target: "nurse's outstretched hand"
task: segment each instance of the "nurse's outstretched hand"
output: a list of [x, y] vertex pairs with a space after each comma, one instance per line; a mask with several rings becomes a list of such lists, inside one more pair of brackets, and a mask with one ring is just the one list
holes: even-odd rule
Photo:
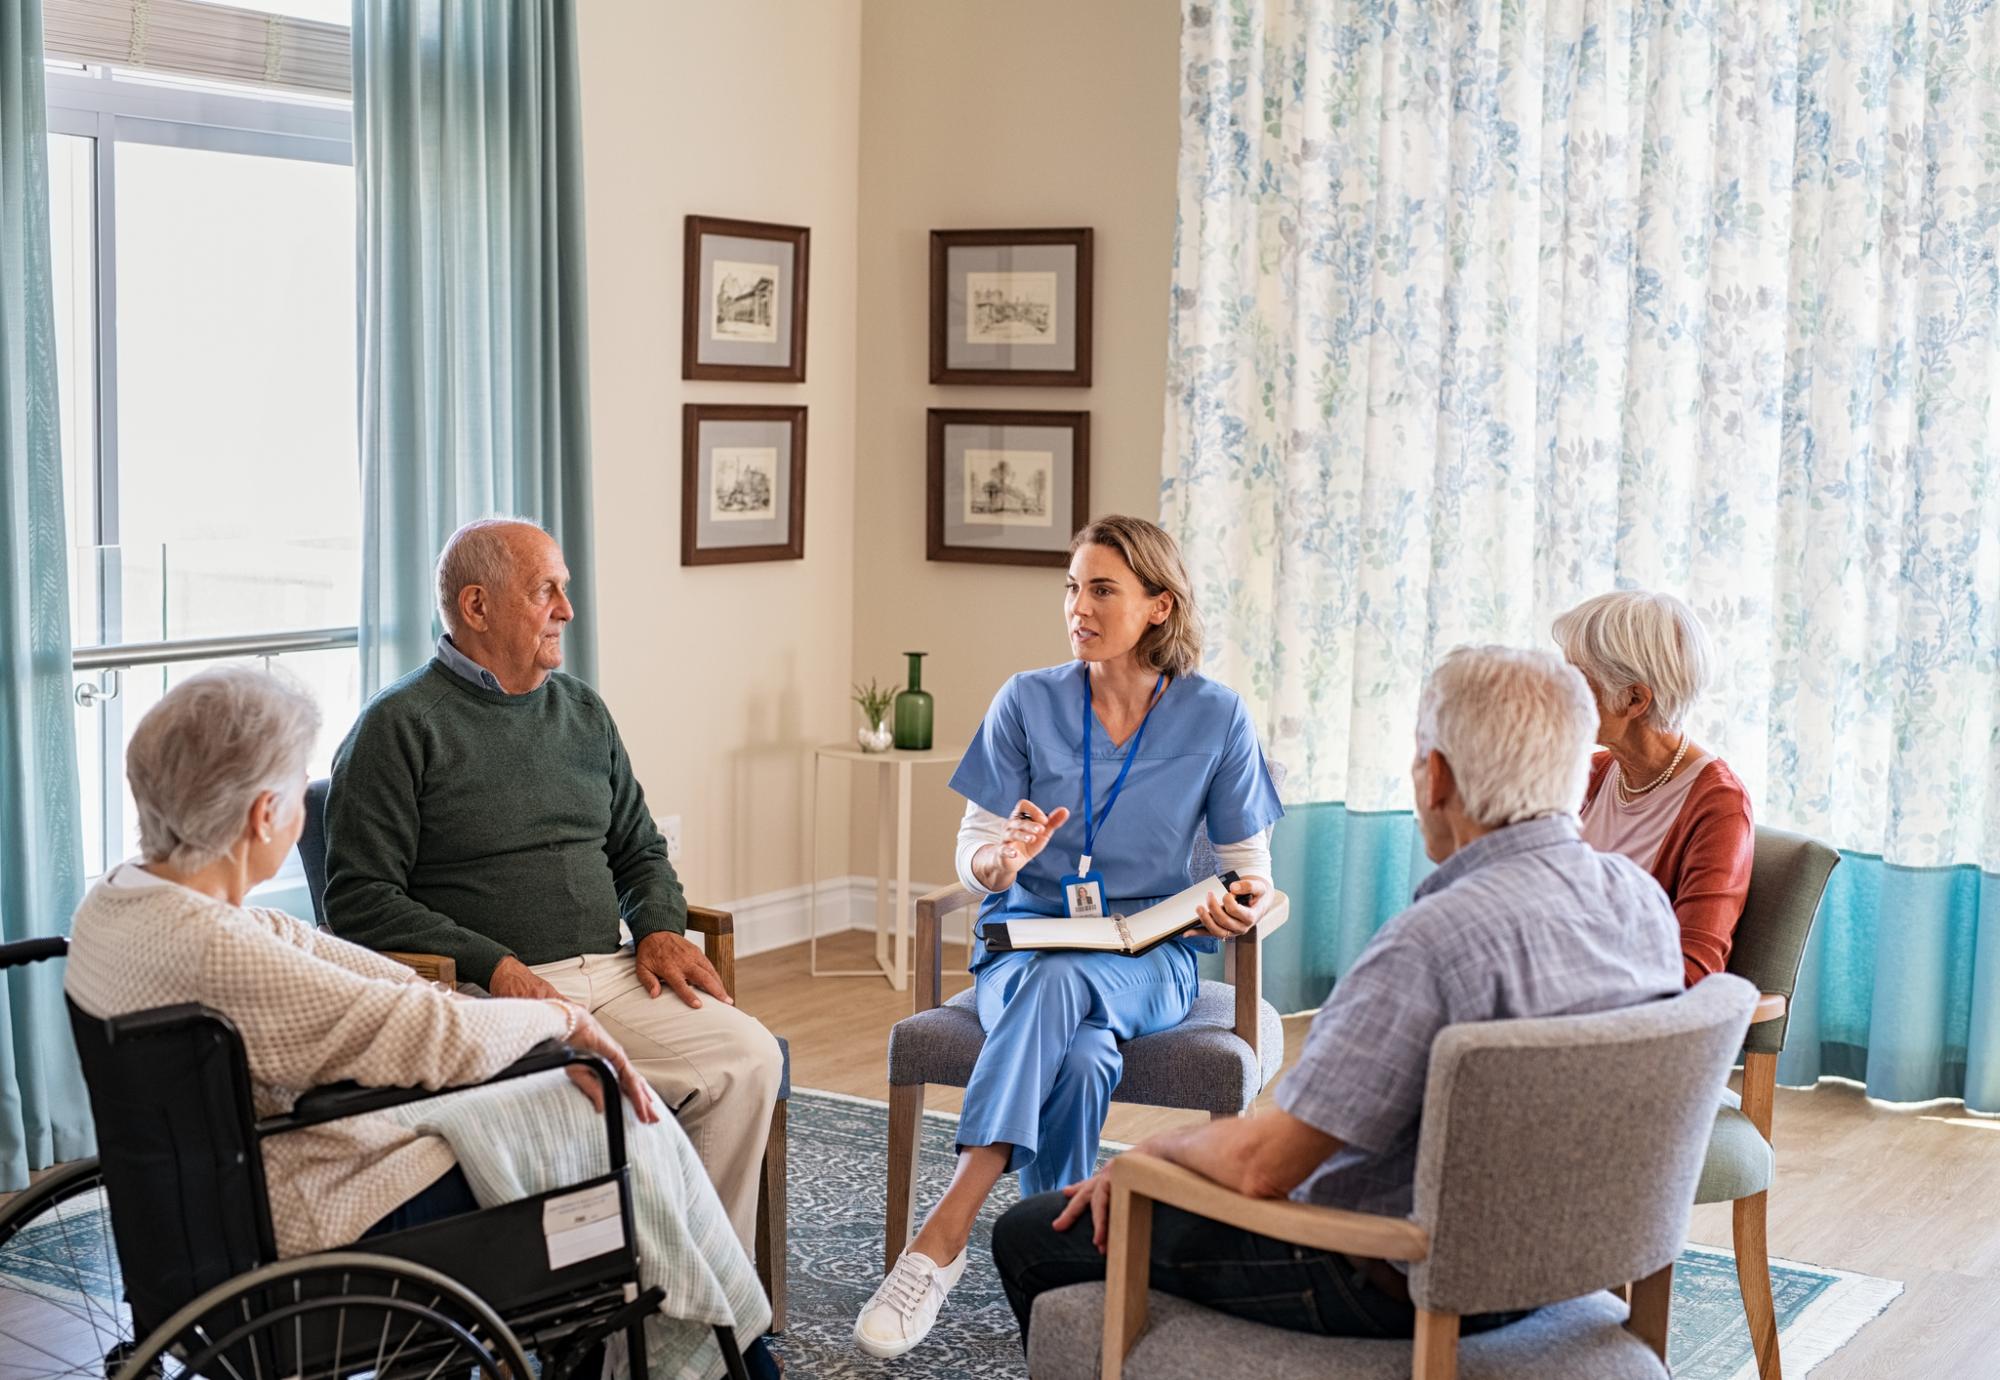
[[1222, 938], [1231, 938], [1245, 933], [1255, 925], [1261, 916], [1271, 887], [1267, 879], [1254, 875], [1242, 876], [1225, 891], [1217, 890], [1202, 899], [1198, 912], [1202, 932]]
[[989, 846], [991, 863], [980, 879], [996, 891], [1011, 886], [1018, 872], [1041, 852], [1071, 815], [1066, 806], [1047, 813], [1024, 798], [1017, 802], [1007, 821], [1003, 841]]

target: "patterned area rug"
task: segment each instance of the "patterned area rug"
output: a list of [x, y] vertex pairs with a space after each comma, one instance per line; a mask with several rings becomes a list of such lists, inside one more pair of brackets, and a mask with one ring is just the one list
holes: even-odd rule
[[[921, 1348], [899, 1362], [880, 1362], [856, 1352], [850, 1341], [854, 1317], [880, 1279], [886, 1179], [887, 1110], [883, 1103], [795, 1089], [790, 1108], [790, 1290], [788, 1331], [774, 1342], [791, 1376], [823, 1380], [882, 1376], [1025, 1377], [1026, 1369], [1014, 1320], [1003, 1294], [989, 1251], [991, 1222], [1016, 1201], [1015, 1179], [1004, 1179], [980, 1219], [967, 1269], [932, 1334]], [[1676, 1268], [1670, 1356], [1676, 1380], [1755, 1380], [1756, 1371], [1730, 1252], [1690, 1245]], [[1773, 1261], [1774, 1290], [1786, 1374], [1795, 1380], [1841, 1347], [1902, 1292], [1901, 1283], [1784, 1261]], [[921, 1131], [919, 1208], [936, 1200], [948, 1181], [954, 1158], [956, 1119], [927, 1113]]]
[[[900, 1362], [877, 1362], [850, 1345], [854, 1316], [880, 1279], [886, 1168], [887, 1112], [882, 1103], [798, 1090], [790, 1103], [790, 1315], [788, 1331], [774, 1342], [790, 1376], [802, 1380], [837, 1380], [876, 1376], [1023, 1377], [1026, 1369], [1012, 1316], [987, 1249], [992, 1221], [1015, 1201], [1014, 1180], [1005, 1179], [981, 1218], [967, 1270], [932, 1335], [919, 1350]], [[1730, 1253], [1691, 1245], [1676, 1269], [1670, 1355], [1677, 1380], [1754, 1380], [1755, 1370]], [[1844, 1345], [1903, 1290], [1897, 1282], [1783, 1261], [1773, 1261], [1774, 1288], [1786, 1374], [1796, 1379]], [[0, 1252], [0, 1288], [86, 1306], [47, 1267], [55, 1243], [28, 1232]], [[953, 1163], [955, 1118], [929, 1113], [921, 1130], [920, 1205], [941, 1195]], [[97, 1302], [112, 1294], [108, 1222], [101, 1209], [85, 1208], [64, 1223], [70, 1261], [77, 1234], [95, 1231], [105, 1243]]]

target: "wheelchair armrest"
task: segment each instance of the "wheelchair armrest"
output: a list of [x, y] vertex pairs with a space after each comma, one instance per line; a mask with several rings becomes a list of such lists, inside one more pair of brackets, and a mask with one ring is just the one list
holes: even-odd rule
[[420, 1087], [365, 1087], [351, 1081], [325, 1085], [300, 1095], [290, 1112], [257, 1120], [254, 1130], [258, 1139], [440, 1097], [470, 1086], [483, 1086], [575, 1065], [586, 1067], [596, 1074], [602, 1088], [610, 1169], [617, 1170], [625, 1164], [622, 1096], [615, 1072], [603, 1057], [546, 1040], [481, 1084], [431, 1089]]

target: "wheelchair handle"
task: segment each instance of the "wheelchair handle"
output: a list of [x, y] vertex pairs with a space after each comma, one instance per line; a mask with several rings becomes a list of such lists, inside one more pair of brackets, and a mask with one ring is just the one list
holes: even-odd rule
[[0, 944], [0, 969], [24, 965], [49, 959], [66, 956], [69, 945], [68, 938], [60, 936], [53, 936]]

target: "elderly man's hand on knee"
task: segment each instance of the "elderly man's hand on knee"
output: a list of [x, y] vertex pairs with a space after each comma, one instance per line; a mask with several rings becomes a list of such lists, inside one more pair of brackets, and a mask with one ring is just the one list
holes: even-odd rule
[[703, 1005], [697, 991], [708, 993], [726, 1004], [735, 1005], [717, 972], [700, 947], [680, 935], [663, 931], [647, 935], [638, 942], [635, 955], [637, 972], [650, 997], [658, 998], [664, 988], [669, 988], [691, 1008]]

